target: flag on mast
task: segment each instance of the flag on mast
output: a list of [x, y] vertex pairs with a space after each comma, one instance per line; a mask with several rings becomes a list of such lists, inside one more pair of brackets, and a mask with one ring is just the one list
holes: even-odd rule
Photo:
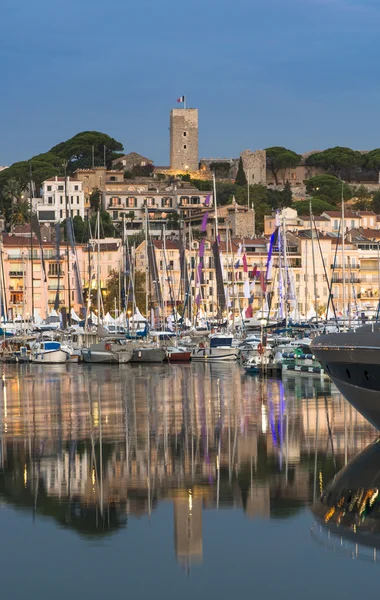
[[183, 103], [183, 108], [187, 109], [186, 108], [186, 96], [184, 95], [182, 96], [177, 99], [177, 103]]

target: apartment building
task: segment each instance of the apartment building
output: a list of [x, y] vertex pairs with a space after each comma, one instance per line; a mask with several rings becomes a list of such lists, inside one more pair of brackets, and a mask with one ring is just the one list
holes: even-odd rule
[[65, 189], [65, 177], [56, 177], [43, 181], [42, 188], [42, 198], [31, 198], [33, 210], [37, 213], [38, 219], [40, 223], [52, 224], [60, 222], [66, 218], [68, 213], [71, 217], [79, 216], [85, 218], [85, 207], [84, 194], [82, 184], [79, 180], [67, 177]]
[[[23, 315], [27, 318], [31, 318], [34, 309], [34, 314], [44, 318], [53, 310], [58, 290], [59, 292], [59, 306], [68, 308], [69, 304], [79, 315], [83, 307], [79, 301], [79, 292], [74, 269], [75, 257], [70, 248], [67, 254], [66, 244], [61, 246], [58, 261], [57, 259], [55, 242], [47, 241], [42, 242], [43, 256], [36, 238], [33, 239], [33, 253], [31, 249], [31, 237], [3, 234], [1, 246], [2, 251], [7, 310], [9, 318], [15, 318], [17, 314]], [[76, 248], [82, 288], [85, 293], [91, 288], [95, 302], [97, 279], [98, 255], [101, 284], [102, 289], [106, 289], [109, 276], [114, 270], [118, 270], [122, 259], [122, 251], [121, 240], [113, 239], [92, 240], [86, 245], [77, 244]]]

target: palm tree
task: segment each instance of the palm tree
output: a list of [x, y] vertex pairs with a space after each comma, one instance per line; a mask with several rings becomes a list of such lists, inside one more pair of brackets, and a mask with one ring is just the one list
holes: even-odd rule
[[12, 212], [10, 218], [10, 222], [12, 226], [19, 225], [23, 225], [30, 222], [31, 216], [30, 203], [25, 200], [20, 200], [12, 205]]
[[23, 187], [19, 181], [15, 178], [11, 178], [7, 180], [2, 189], [1, 195], [3, 200], [5, 200], [11, 203], [15, 202], [21, 199], [22, 195]]

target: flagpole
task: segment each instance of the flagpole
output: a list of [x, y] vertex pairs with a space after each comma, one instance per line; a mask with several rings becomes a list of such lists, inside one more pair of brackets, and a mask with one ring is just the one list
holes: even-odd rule
[[186, 96], [183, 96], [184, 99], [183, 104], [183, 108], [186, 109]]

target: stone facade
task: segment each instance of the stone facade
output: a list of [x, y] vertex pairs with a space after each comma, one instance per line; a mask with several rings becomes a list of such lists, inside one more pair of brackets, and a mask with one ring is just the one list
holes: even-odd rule
[[170, 169], [186, 172], [198, 171], [198, 109], [172, 109], [170, 117]]
[[251, 185], [256, 184], [267, 185], [266, 157], [266, 150], [258, 150], [254, 151], [248, 150], [244, 150], [241, 154], [243, 165], [247, 180]]

